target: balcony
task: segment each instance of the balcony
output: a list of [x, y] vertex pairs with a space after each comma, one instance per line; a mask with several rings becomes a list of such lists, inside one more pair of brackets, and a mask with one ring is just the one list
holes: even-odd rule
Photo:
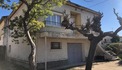
[[61, 38], [73, 38], [77, 39], [82, 38], [83, 39], [87, 39], [87, 38], [75, 31], [69, 30], [70, 29], [66, 29], [63, 27], [58, 27], [50, 26], [46, 26], [46, 27], [41, 29], [41, 35], [39, 36], [43, 37], [47, 36], [46, 37]]

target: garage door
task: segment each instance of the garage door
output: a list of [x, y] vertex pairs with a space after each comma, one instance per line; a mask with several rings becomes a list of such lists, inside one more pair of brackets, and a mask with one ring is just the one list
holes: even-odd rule
[[81, 63], [82, 61], [82, 45], [79, 43], [68, 43], [68, 61], [70, 64], [77, 63]]

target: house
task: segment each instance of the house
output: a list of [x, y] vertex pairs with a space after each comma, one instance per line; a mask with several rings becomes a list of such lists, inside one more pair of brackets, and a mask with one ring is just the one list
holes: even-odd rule
[[122, 42], [122, 36], [119, 36], [120, 42]]
[[[63, 11], [66, 10], [66, 13], [69, 14], [70, 14], [70, 22], [74, 22], [75, 24], [75, 26], [81, 26], [83, 23], [83, 26], [86, 22], [87, 17], [93, 18], [95, 14], [96, 15], [100, 15], [99, 13], [95, 11], [68, 1], [66, 5], [64, 5], [60, 8], [56, 7], [53, 11], [54, 16], [49, 16], [46, 20], [46, 27], [45, 27], [40, 30], [40, 34], [39, 32], [36, 37], [37, 39], [35, 43], [36, 43], [37, 47], [36, 61], [38, 65], [43, 66], [43, 64], [48, 64], [52, 66], [53, 67], [55, 67], [59, 65], [72, 64], [76, 64], [80, 63], [85, 62], [86, 59], [88, 55], [88, 51], [89, 49], [90, 43], [86, 37], [85, 37], [81, 34], [76, 31], [68, 30], [70, 29], [65, 29], [65, 28], [61, 26], [61, 22], [63, 19]], [[18, 61], [23, 63], [24, 62], [28, 62], [28, 56], [30, 52], [30, 47], [26, 42], [22, 43], [23, 42], [18, 42], [16, 39], [14, 43], [13, 41], [12, 43], [13, 39], [11, 36], [10, 30], [8, 29], [6, 29], [5, 36], [5, 40], [4, 38], [6, 49], [6, 55], [9, 60], [11, 60]], [[22, 9], [26, 7], [25, 6], [24, 4], [21, 4], [18, 9], [12, 12], [7, 18], [5, 24], [6, 24], [5, 26], [10, 23], [10, 19], [11, 20], [17, 16], [22, 15]], [[20, 39], [19, 37], [19, 41], [21, 41], [24, 39]], [[54, 18], [56, 19], [51, 19]]]

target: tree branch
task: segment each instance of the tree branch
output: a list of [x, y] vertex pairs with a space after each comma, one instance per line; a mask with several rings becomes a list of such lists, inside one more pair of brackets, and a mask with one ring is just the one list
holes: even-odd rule
[[36, 25], [31, 25], [33, 26], [31, 26], [26, 30], [28, 31]]
[[116, 36], [118, 32], [122, 30], [122, 26], [121, 25], [118, 29], [117, 28], [115, 32], [110, 31], [112, 32], [105, 32], [103, 35], [103, 37], [108, 36], [112, 36], [110, 37]]
[[114, 35], [117, 35], [118, 32], [122, 30], [122, 26], [120, 26], [114, 33]]
[[30, 22], [34, 17], [35, 16], [35, 12], [34, 12], [28, 22], [27, 25], [28, 26]]
[[117, 19], [118, 20], [120, 25], [122, 26], [122, 17], [118, 16], [118, 12], [117, 14], [114, 8], [114, 14], [116, 15]]
[[119, 17], [118, 14], [118, 12], [117, 14], [115, 9], [113, 9], [114, 13], [117, 17], [118, 18]]
[[38, 1], [35, 1], [34, 4], [38, 4], [42, 2], [42, 0]]
[[43, 6], [47, 4], [50, 0], [47, 0], [46, 2], [42, 4]]
[[112, 31], [108, 32], [104, 32], [103, 34], [103, 37], [109, 36], [113, 37], [114, 35]]

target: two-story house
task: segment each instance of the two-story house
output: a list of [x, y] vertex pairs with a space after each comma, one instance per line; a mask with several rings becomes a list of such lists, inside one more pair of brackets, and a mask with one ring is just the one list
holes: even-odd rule
[[[95, 11], [68, 1], [66, 4], [59, 8], [60, 7], [56, 7], [53, 11], [54, 16], [47, 16], [49, 17], [45, 19], [45, 23], [46, 27], [42, 28], [40, 31], [40, 33], [38, 33], [36, 39], [37, 37], [36, 43], [37, 47], [36, 62], [39, 64], [37, 65], [49, 64], [53, 66], [57, 66], [63, 64], [74, 64], [81, 63], [85, 61], [88, 55], [88, 52], [90, 44], [87, 38], [85, 37], [81, 34], [76, 31], [68, 30], [70, 29], [66, 29], [60, 25], [63, 19], [63, 13], [65, 9], [66, 11], [66, 13], [70, 15], [70, 22], [73, 22], [75, 26], [80, 26], [86, 23], [87, 16], [88, 17], [93, 18], [95, 14], [96, 15], [100, 15], [99, 13]], [[28, 44], [27, 46], [27, 43], [23, 43], [15, 44], [12, 40], [11, 34], [9, 29], [5, 29], [7, 30], [5, 33], [6, 37], [5, 39], [6, 43], [5, 44], [7, 49], [6, 50], [6, 54], [7, 58], [14, 60], [20, 61], [23, 62], [28, 61], [28, 56], [30, 52], [30, 48]], [[22, 14], [22, 9], [26, 6], [23, 4], [21, 4], [18, 9], [12, 12], [7, 18], [7, 20], [5, 24], [9, 24], [10, 23], [9, 21], [13, 19], [13, 18]], [[19, 40], [21, 40], [20, 38]]]

